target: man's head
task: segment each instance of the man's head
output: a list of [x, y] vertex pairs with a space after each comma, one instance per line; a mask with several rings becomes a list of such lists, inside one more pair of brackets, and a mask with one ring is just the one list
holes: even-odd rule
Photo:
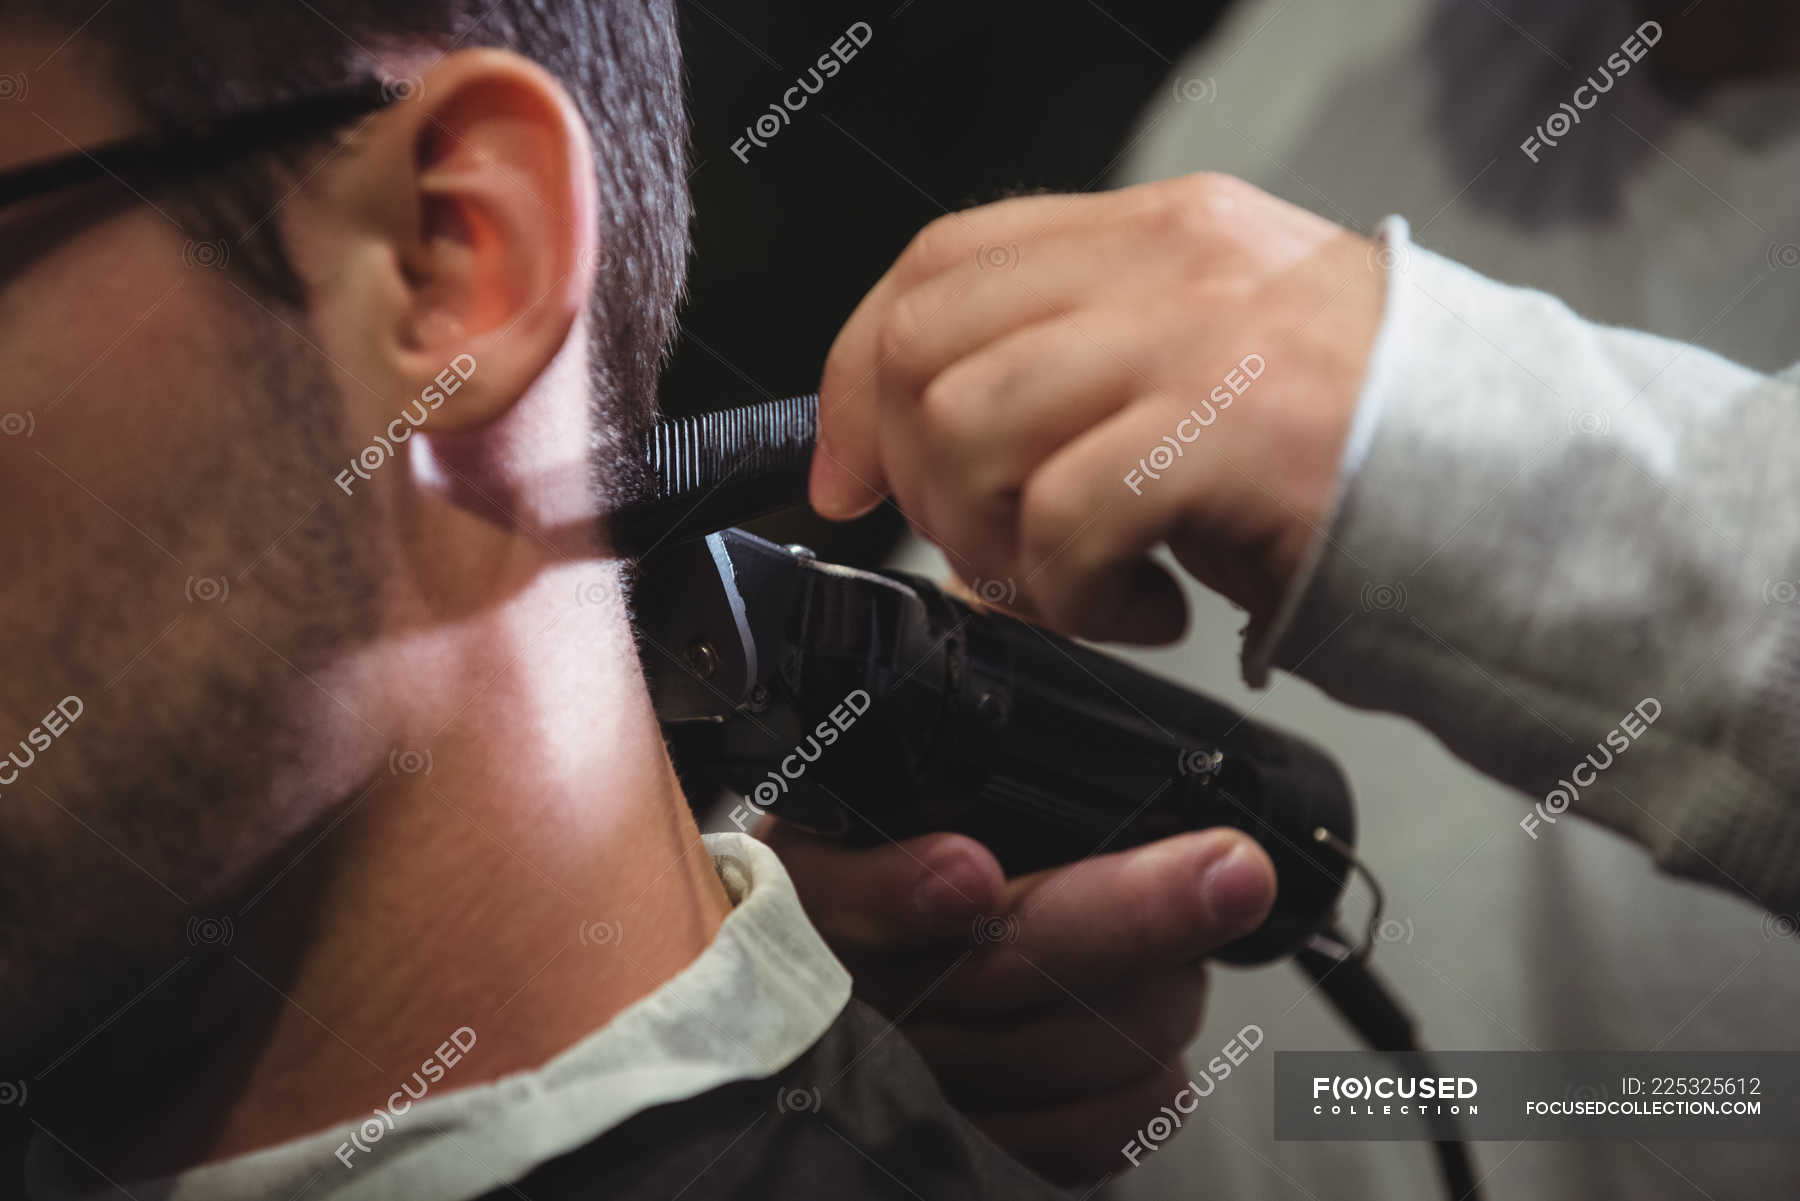
[[522, 552], [601, 508], [622, 481], [633, 433], [649, 420], [686, 260], [685, 138], [672, 4], [651, 0], [325, 0], [268, 6], [209, 0], [104, 5], [0, 0], [0, 169], [306, 95], [364, 76], [386, 80], [394, 101], [367, 120], [182, 178], [114, 177], [0, 212], [0, 473], [7, 479], [0, 549], [0, 1064], [40, 1067], [182, 956], [216, 946], [245, 897], [390, 772], [409, 770], [463, 697], [422, 723], [407, 668], [454, 653], [445, 633], [478, 620], [537, 574]]

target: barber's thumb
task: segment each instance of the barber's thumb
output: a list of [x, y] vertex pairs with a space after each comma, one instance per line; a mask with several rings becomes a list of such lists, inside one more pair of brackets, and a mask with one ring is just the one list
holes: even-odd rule
[[839, 443], [826, 442], [822, 436], [814, 452], [809, 475], [809, 499], [816, 512], [829, 520], [840, 521], [860, 517], [876, 507], [885, 495], [886, 484], [877, 459], [866, 457], [860, 462], [855, 455], [838, 452]]
[[935, 833], [873, 847], [852, 848], [817, 837], [773, 819], [758, 833], [779, 855], [812, 922], [828, 940], [872, 948], [924, 946], [967, 935], [968, 924], [980, 915], [999, 912], [1006, 902], [1004, 873], [992, 852], [975, 840], [959, 834]]

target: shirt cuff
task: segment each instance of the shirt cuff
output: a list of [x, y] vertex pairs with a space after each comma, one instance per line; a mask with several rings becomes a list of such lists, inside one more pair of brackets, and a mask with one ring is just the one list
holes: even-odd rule
[[1369, 258], [1370, 266], [1387, 274], [1387, 288], [1383, 317], [1337, 471], [1334, 495], [1327, 520], [1322, 524], [1269, 622], [1247, 630], [1241, 664], [1246, 683], [1253, 688], [1265, 688], [1275, 652], [1289, 631], [1332, 543], [1331, 530], [1336, 526], [1347, 493], [1366, 460], [1384, 406], [1383, 395], [1398, 385], [1409, 349], [1408, 295], [1412, 290], [1401, 285], [1414, 253], [1409, 223], [1400, 215], [1390, 215], [1378, 226]]

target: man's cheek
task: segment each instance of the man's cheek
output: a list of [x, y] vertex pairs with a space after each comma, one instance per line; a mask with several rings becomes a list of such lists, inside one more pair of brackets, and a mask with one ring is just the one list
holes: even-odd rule
[[151, 634], [180, 609], [187, 580], [217, 579], [232, 570], [193, 552], [220, 541], [206, 532], [220, 530], [233, 513], [229, 456], [253, 453], [248, 386], [231, 367], [225, 330], [232, 296], [240, 306], [251, 303], [217, 272], [184, 266], [181, 241], [160, 217], [145, 209], [106, 222], [48, 253], [0, 294], [0, 362], [8, 366], [0, 400], [0, 606], [8, 621], [0, 645], [9, 670], [51, 688], [57, 673], [48, 638], [73, 620], [96, 632], [133, 625], [130, 610], [159, 615]]
[[35, 457], [128, 517], [149, 513], [167, 497], [192, 493], [198, 474], [220, 461], [223, 440], [246, 437], [246, 381], [232, 378], [224, 327], [233, 306], [253, 303], [218, 270], [184, 263], [182, 242], [160, 218], [140, 213], [113, 223], [60, 262], [52, 288], [61, 301], [43, 314], [34, 331], [40, 345], [25, 401]]

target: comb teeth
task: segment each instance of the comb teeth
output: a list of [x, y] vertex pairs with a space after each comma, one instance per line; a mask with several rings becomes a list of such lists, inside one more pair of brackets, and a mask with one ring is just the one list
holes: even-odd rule
[[644, 453], [650, 476], [644, 495], [616, 511], [612, 520], [613, 543], [624, 553], [639, 556], [665, 543], [702, 536], [805, 501], [808, 471], [818, 429], [818, 396], [807, 394], [659, 421], [645, 438]]
[[687, 495], [697, 501], [704, 492], [762, 478], [774, 473], [807, 468], [816, 439], [818, 420], [818, 395], [810, 394], [660, 421], [647, 436], [645, 452], [653, 477], [651, 496], [662, 501]]

